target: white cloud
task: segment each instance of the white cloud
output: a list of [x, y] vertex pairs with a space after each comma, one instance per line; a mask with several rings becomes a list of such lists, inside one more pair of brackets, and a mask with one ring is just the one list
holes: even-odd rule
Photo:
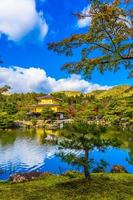
[[43, 12], [39, 12], [39, 18], [38, 23], [40, 30], [40, 39], [43, 40], [46, 35], [48, 31], [48, 26], [44, 18], [44, 13]]
[[[87, 17], [79, 19], [78, 20], [78, 27], [81, 28], [85, 27], [90, 25], [91, 21], [91, 17]], [[84, 15], [88, 15], [90, 10], [90, 6], [89, 5], [83, 9], [81, 13]]]
[[23, 92], [23, 93], [36, 91], [51, 92], [69, 90], [69, 91], [74, 90], [81, 91], [85, 93], [92, 92], [90, 91], [97, 90], [101, 90], [108, 89], [111, 87], [107, 86], [102, 86], [98, 84], [93, 84], [83, 79], [82, 79], [80, 75], [71, 75], [70, 77], [57, 80], [55, 78], [49, 77], [48, 77], [46, 73], [43, 69], [39, 68], [32, 67], [28, 68], [12, 67], [8, 68], [4, 67], [0, 67], [0, 86], [7, 85], [11, 86], [12, 90], [12, 92]]
[[[28, 140], [22, 139], [18, 139], [12, 144], [14, 145], [8, 145], [5, 147], [3, 147], [0, 143], [0, 162], [1, 166], [8, 166], [10, 171], [11, 169], [10, 163], [13, 164], [13, 167], [20, 165], [24, 168], [35, 170], [35, 169], [40, 167], [44, 165], [46, 159], [48, 159], [55, 155], [55, 154], [57, 151], [57, 147], [55, 146], [45, 146], [37, 145], [39, 144], [35, 141]], [[21, 149], [20, 147], [21, 145]]]
[[35, 29], [39, 30], [39, 37], [40, 39], [44, 39], [48, 31], [48, 26], [44, 18], [42, 13], [38, 13], [36, 9], [36, 5], [35, 0], [1, 0], [0, 3], [0, 33], [7, 35], [9, 40], [18, 41], [24, 37]]
[[109, 87], [107, 86], [101, 86], [97, 84], [93, 84], [83, 79], [82, 79], [80, 75], [72, 75], [68, 78], [64, 79], [60, 79], [55, 82], [52, 86], [52, 90], [55, 91], [72, 90], [81, 91], [85, 93], [92, 92], [90, 91], [101, 89], [109, 89]]

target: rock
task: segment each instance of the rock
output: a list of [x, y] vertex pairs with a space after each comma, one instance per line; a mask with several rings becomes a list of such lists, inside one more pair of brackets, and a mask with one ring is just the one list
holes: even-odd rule
[[23, 175], [17, 174], [15, 174], [11, 176], [10, 175], [9, 180], [12, 181], [14, 183], [18, 183], [23, 182], [27, 180]]
[[9, 180], [13, 182], [14, 183], [18, 183], [27, 181], [32, 180], [38, 177], [42, 174], [44, 173], [38, 172], [28, 172], [30, 173], [26, 173], [22, 174], [22, 173], [11, 175], [9, 178]]
[[120, 165], [113, 165], [110, 172], [113, 173], [127, 173], [129, 172], [125, 169], [126, 168]]
[[49, 134], [45, 139], [45, 140], [50, 141], [52, 141], [57, 140], [57, 136], [52, 134]]

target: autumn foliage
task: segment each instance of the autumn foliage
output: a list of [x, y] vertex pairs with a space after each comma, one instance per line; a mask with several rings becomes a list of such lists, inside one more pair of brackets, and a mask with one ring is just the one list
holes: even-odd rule
[[116, 0], [111, 3], [113, 4], [106, 3], [102, 3], [98, 0], [92, 2], [90, 9], [87, 14], [79, 13], [74, 14], [77, 18], [83, 19], [87, 17], [91, 17], [91, 22], [88, 28], [87, 32], [80, 34], [75, 34], [63, 40], [58, 42], [54, 42], [49, 44], [49, 49], [54, 51], [60, 54], [64, 54], [67, 56], [73, 56], [73, 50], [80, 47], [81, 51], [81, 60], [77, 62], [64, 63], [63, 69], [65, 69], [71, 73], [84, 73], [85, 76], [91, 76], [93, 70], [96, 69], [102, 73], [106, 71], [106, 70], [115, 71], [119, 70], [120, 66], [124, 66], [129, 72], [129, 76], [132, 77], [133, 75], [133, 44], [132, 40], [133, 34], [133, 24], [131, 6], [129, 1], [126, 1], [127, 4], [123, 5], [121, 0]]

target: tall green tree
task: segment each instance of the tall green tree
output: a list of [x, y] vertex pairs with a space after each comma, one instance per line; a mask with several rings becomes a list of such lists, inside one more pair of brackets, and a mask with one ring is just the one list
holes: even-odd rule
[[41, 119], [46, 120], [50, 120], [48, 119], [53, 120], [54, 116], [54, 111], [50, 108], [46, 107], [48, 108], [44, 108], [41, 113], [41, 117], [40, 115]]
[[73, 50], [80, 47], [81, 51], [81, 61], [67, 63], [62, 67], [71, 73], [78, 73], [82, 72], [86, 76], [91, 76], [93, 70], [98, 69], [102, 73], [108, 70], [117, 71], [123, 64], [129, 71], [129, 76], [133, 78], [133, 17], [131, 9], [132, 5], [129, 1], [126, 5], [122, 4], [122, 0], [115, 0], [111, 3], [104, 1], [96, 0], [91, 3], [90, 10], [85, 14], [81, 13], [75, 14], [78, 18], [83, 19], [87, 17], [91, 17], [91, 22], [86, 33], [79, 34], [75, 34], [61, 41], [57, 42], [50, 43], [48, 46], [49, 49], [54, 51], [60, 54], [64, 54], [67, 56], [73, 56]]
[[10, 128], [14, 126], [14, 121], [13, 117], [8, 114], [5, 112], [0, 112], [0, 129]]
[[[117, 145], [117, 144], [116, 140], [106, 139], [105, 141], [102, 136], [106, 129], [104, 126], [98, 126], [95, 124], [87, 124], [89, 123], [85, 120], [80, 120], [82, 119], [78, 120], [77, 120], [70, 124], [67, 124], [65, 134], [64, 132], [64, 137], [60, 143], [59, 144], [59, 148], [62, 149], [63, 149], [59, 154], [59, 155], [62, 159], [63, 160], [73, 165], [82, 166], [84, 170], [84, 174], [86, 179], [90, 179], [90, 174], [89, 170], [92, 165], [94, 161], [94, 160], [89, 158], [89, 153], [96, 148], [101, 151], [103, 151], [110, 145]], [[77, 154], [75, 153], [70, 153], [72, 152], [65, 154], [67, 153], [63, 150], [66, 149], [72, 149], [76, 151], [83, 151], [83, 155], [77, 156]]]

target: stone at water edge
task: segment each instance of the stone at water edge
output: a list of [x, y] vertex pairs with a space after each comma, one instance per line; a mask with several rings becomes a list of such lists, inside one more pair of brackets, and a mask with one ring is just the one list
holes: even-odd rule
[[12, 175], [9, 177], [9, 180], [13, 182], [13, 183], [17, 183], [27, 181], [32, 180], [38, 177], [44, 173], [40, 172], [30, 172], [28, 173], [20, 173]]
[[128, 173], [128, 172], [125, 168], [124, 166], [118, 165], [113, 165], [110, 172], [113, 173]]
[[18, 183], [23, 182], [28, 180], [23, 176], [19, 174], [15, 174], [15, 175], [9, 177], [9, 180], [13, 182], [14, 183]]

